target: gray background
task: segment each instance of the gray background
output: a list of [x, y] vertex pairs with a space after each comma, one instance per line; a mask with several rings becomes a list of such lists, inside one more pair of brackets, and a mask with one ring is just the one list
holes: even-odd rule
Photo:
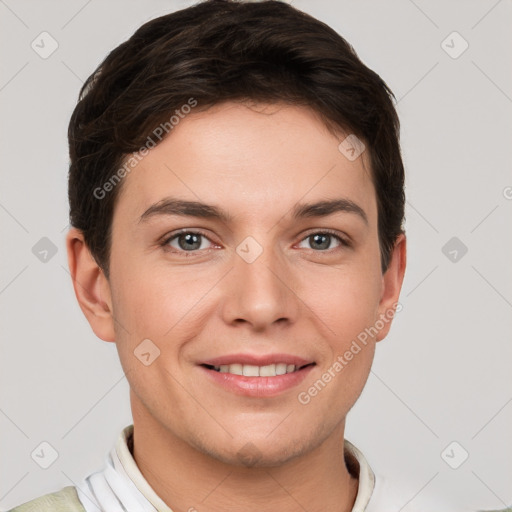
[[[402, 124], [402, 144], [407, 173], [407, 199], [408, 267], [401, 297], [403, 311], [396, 316], [389, 338], [378, 344], [374, 367], [361, 398], [348, 417], [346, 436], [364, 452], [375, 471], [409, 482], [415, 492], [404, 498], [404, 511], [430, 493], [447, 495], [455, 504], [499, 509], [512, 503], [512, 340], [512, 182], [511, 163], [512, 117], [511, 35], [512, 5], [511, 1], [330, 1], [294, 0], [292, 4], [330, 24], [353, 45], [364, 62], [379, 73], [395, 92]], [[110, 50], [130, 36], [144, 21], [191, 4], [186, 1], [57, 1], [0, 0], [1, 187], [0, 192], [1, 253], [0, 296], [1, 319], [0, 402], [0, 504], [3, 510], [34, 497], [73, 484], [101, 467], [121, 428], [131, 423], [127, 384], [113, 344], [97, 340], [76, 303], [67, 266], [64, 239], [67, 228], [67, 124], [81, 84]], [[40, 467], [30, 455], [46, 440], [58, 453], [58, 458], [47, 470]], [[46, 30], [60, 46], [45, 60], [30, 45]], [[55, 245], [56, 255], [37, 252], [48, 246], [45, 236]], [[456, 58], [465, 43], [451, 32], [457, 31], [470, 46]], [[455, 470], [462, 460], [466, 451], [470, 457]]]

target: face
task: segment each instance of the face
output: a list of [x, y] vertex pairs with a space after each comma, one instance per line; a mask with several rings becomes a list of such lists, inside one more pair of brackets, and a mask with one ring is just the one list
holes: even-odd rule
[[359, 396], [369, 374], [376, 342], [386, 335], [389, 323], [361, 343], [361, 336], [389, 311], [398, 291], [386, 292], [386, 281], [381, 272], [376, 197], [365, 153], [352, 162], [338, 149], [342, 137], [332, 135], [308, 108], [226, 103], [199, 113], [191, 113], [174, 128], [170, 136], [149, 152], [126, 177], [114, 212], [109, 283], [117, 349], [132, 390], [132, 407], [190, 445], [222, 461], [238, 465], [248, 445], [256, 452], [258, 465], [275, 465], [312, 450], [344, 425], [345, 416]]

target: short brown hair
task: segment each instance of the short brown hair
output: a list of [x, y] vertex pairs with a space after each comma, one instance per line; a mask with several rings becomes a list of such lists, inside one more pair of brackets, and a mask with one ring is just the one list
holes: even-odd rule
[[127, 158], [146, 144], [157, 126], [167, 125], [174, 112], [194, 98], [198, 111], [226, 101], [251, 100], [264, 103], [282, 102], [311, 107], [331, 131], [334, 127], [355, 135], [364, 142], [370, 155], [371, 173], [377, 196], [379, 237], [382, 272], [387, 269], [394, 244], [402, 229], [404, 214], [404, 172], [399, 143], [399, 121], [394, 105], [392, 92], [380, 77], [362, 63], [351, 46], [329, 26], [282, 1], [240, 2], [229, 0], [209, 0], [146, 22], [126, 41], [113, 50], [85, 82], [70, 120], [68, 132], [70, 157], [69, 184], [70, 224], [83, 232], [85, 241], [96, 261], [108, 278], [113, 212], [122, 185], [108, 187], [109, 192], [98, 197], [98, 193], [123, 165]]

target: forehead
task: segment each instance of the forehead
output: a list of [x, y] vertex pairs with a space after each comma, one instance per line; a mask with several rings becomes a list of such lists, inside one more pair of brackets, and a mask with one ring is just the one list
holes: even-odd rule
[[307, 108], [280, 104], [276, 105], [260, 104], [251, 106], [228, 102], [198, 113], [192, 112], [180, 120], [165, 139], [147, 153], [124, 179], [115, 215], [140, 216], [150, 206], [170, 195], [217, 205], [235, 215], [261, 219], [265, 217], [274, 218], [298, 202], [309, 202], [320, 199], [347, 198], [359, 204], [370, 218], [376, 214], [375, 192], [370, 174], [369, 160], [365, 151], [357, 160], [350, 161], [339, 148], [340, 142], [349, 134], [332, 135], [314, 112]]

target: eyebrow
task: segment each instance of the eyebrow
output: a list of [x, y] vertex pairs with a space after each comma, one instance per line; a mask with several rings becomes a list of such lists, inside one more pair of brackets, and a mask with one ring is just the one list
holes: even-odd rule
[[[183, 200], [171, 197], [167, 197], [149, 207], [139, 218], [139, 222], [146, 221], [153, 217], [161, 215], [171, 215], [188, 216], [218, 220], [227, 223], [233, 222], [233, 216], [219, 207], [196, 201]], [[352, 213], [358, 215], [368, 226], [368, 219], [366, 214], [362, 208], [354, 202], [345, 198], [341, 198], [330, 200], [324, 200], [313, 203], [297, 203], [292, 210], [292, 218], [297, 219], [304, 218], [328, 216], [340, 212]]]

